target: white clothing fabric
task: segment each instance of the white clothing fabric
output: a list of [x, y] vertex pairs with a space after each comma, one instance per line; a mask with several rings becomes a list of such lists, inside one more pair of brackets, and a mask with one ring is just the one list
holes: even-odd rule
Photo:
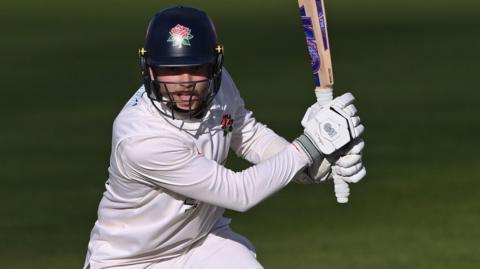
[[[245, 109], [243, 101], [229, 74], [224, 69], [221, 87], [209, 111], [203, 119], [197, 121], [175, 120], [161, 116], [141, 87], [124, 107], [114, 122], [109, 172], [109, 178], [105, 184], [106, 190], [98, 208], [98, 218], [92, 231], [84, 268], [106, 268], [164, 261], [187, 254], [213, 230], [228, 225], [229, 220], [223, 217], [224, 208], [240, 211], [245, 211], [288, 184], [297, 172], [308, 165], [308, 158], [292, 145], [288, 145], [283, 151], [266, 160], [264, 156], [269, 155], [269, 145], [280, 139], [278, 135], [254, 119], [251, 112]], [[239, 156], [257, 164], [241, 172], [234, 172], [224, 167], [230, 147]], [[231, 132], [220, 123], [226, 117], [231, 117], [233, 123]]]
[[226, 269], [263, 269], [262, 265], [256, 260], [256, 255], [255, 250], [251, 242], [244, 237], [232, 231], [227, 225], [211, 232], [203, 239], [199, 242], [193, 245], [187, 253], [178, 257], [159, 262], [147, 263], [143, 263], [118, 267], [118, 269]]

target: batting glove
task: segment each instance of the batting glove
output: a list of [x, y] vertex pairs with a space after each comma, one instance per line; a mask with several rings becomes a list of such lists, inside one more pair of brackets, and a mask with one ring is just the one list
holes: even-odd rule
[[365, 177], [366, 173], [366, 170], [362, 161], [362, 155], [365, 144], [364, 140], [361, 138], [357, 138], [348, 144], [348, 147], [340, 150], [329, 156], [314, 161], [312, 165], [298, 173], [294, 178], [294, 182], [302, 184], [322, 183], [328, 180], [339, 179], [349, 183], [356, 183]]
[[300, 184], [307, 184], [320, 183], [325, 181], [331, 177], [332, 167], [332, 163], [330, 158], [320, 158], [313, 161], [312, 165], [301, 171], [294, 177], [293, 181]]
[[357, 138], [363, 133], [364, 127], [360, 122], [360, 118], [356, 114], [357, 110], [353, 104], [354, 98], [352, 94], [348, 93], [336, 98], [328, 105], [321, 107], [316, 103], [308, 109], [302, 121], [304, 128], [304, 134], [297, 138], [294, 143], [305, 152], [310, 159], [310, 165], [316, 160], [320, 159], [322, 155], [329, 155], [341, 148], [353, 139]]
[[357, 138], [349, 144], [349, 146], [341, 156], [337, 159], [332, 167], [332, 176], [334, 179], [337, 178], [349, 183], [356, 183], [365, 177], [366, 171], [362, 159], [362, 155], [365, 144], [364, 140], [361, 138]]

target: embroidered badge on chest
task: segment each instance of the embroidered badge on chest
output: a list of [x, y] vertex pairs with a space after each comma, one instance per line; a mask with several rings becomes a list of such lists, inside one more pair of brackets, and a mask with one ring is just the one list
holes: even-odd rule
[[184, 46], [191, 46], [190, 40], [194, 37], [191, 33], [191, 29], [182, 25], [178, 24], [176, 26], [171, 29], [169, 33], [170, 35], [167, 41], [167, 42], [172, 43], [173, 48], [174, 47], [181, 48]]
[[230, 132], [232, 132], [233, 128], [233, 124], [234, 120], [231, 118], [230, 114], [224, 114], [222, 119], [220, 123], [222, 129], [224, 133], [224, 137], [225, 136]]

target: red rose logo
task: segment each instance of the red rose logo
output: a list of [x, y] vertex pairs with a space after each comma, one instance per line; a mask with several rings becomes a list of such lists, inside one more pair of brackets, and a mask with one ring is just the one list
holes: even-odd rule
[[173, 28], [171, 30], [172, 34], [175, 35], [180, 36], [184, 38], [187, 38], [189, 36], [190, 30], [189, 28], [183, 26], [178, 24]]
[[172, 46], [180, 48], [182, 48], [182, 46], [189, 46], [191, 45], [190, 40], [194, 37], [191, 33], [191, 29], [187, 27], [177, 24], [176, 26], [171, 29], [169, 33], [170, 35], [167, 41], [168, 42], [172, 43]]
[[222, 119], [220, 123], [221, 127], [224, 132], [224, 136], [225, 136], [230, 132], [233, 130], [233, 123], [234, 121], [229, 114], [225, 114]]

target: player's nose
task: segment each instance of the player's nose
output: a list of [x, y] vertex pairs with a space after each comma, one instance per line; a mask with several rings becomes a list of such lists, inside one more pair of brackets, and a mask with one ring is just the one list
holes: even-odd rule
[[193, 86], [192, 83], [189, 82], [192, 81], [192, 75], [188, 73], [184, 73], [180, 75], [179, 76], [179, 80], [181, 83], [180, 85], [183, 87], [191, 87]]

